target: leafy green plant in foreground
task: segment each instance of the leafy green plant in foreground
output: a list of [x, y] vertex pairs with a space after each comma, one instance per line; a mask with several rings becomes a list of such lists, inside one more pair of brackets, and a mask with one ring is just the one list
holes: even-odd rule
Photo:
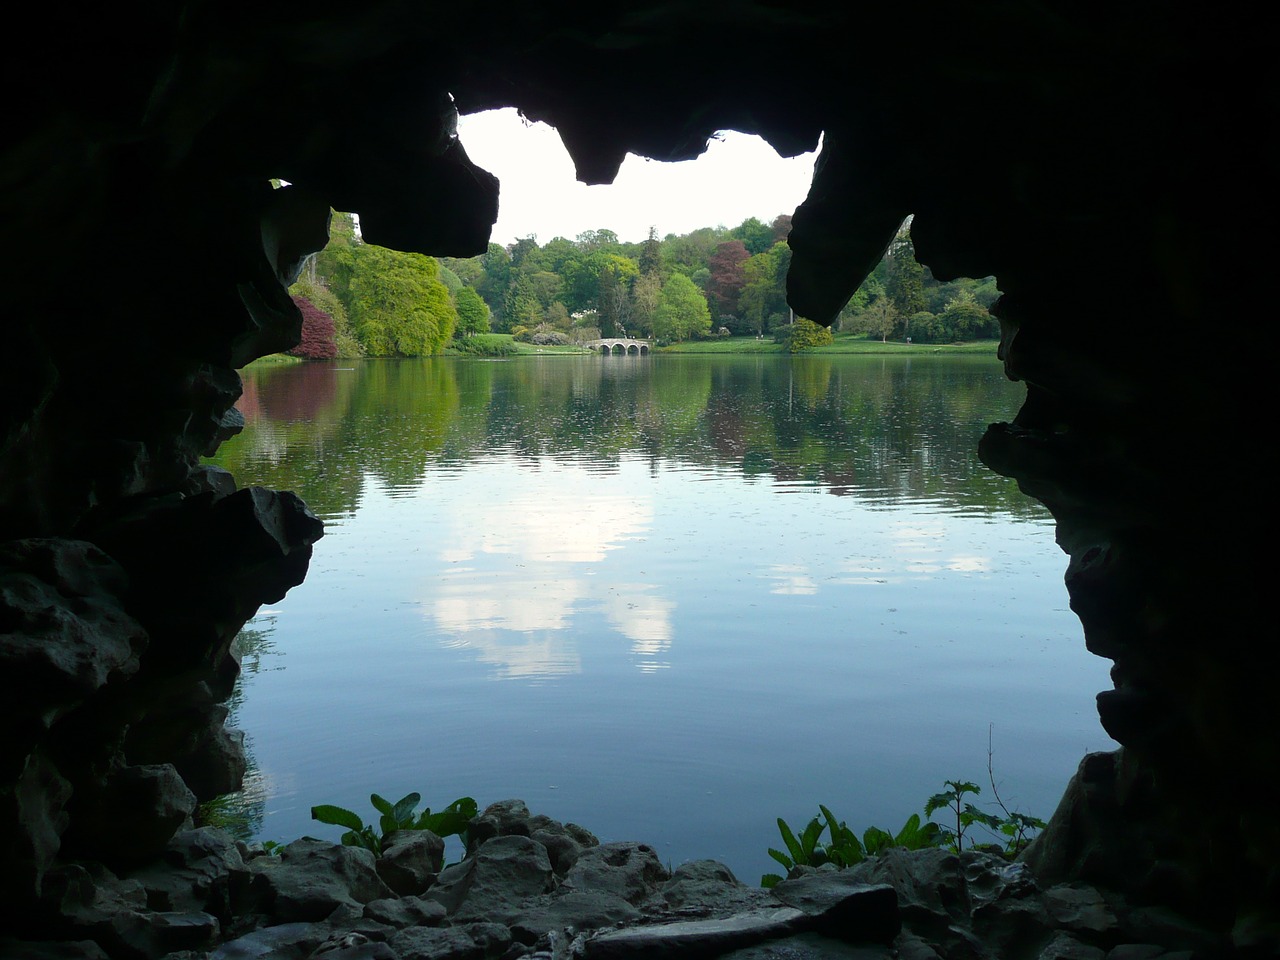
[[970, 794], [976, 795], [981, 793], [981, 789], [973, 782], [948, 780], [943, 782], [949, 789], [930, 797], [925, 806], [925, 815], [932, 815], [936, 810], [946, 809], [954, 813], [956, 826], [953, 831], [949, 826], [942, 829], [945, 840], [957, 852], [963, 849], [964, 838], [970, 827], [976, 824], [984, 826], [992, 830], [999, 830], [1002, 821], [993, 814], [985, 813], [963, 799]]
[[[1001, 797], [994, 777], [991, 738], [989, 729], [988, 772], [993, 796], [1002, 816], [982, 811], [965, 799], [981, 793], [981, 789], [970, 781], [948, 780], [943, 783], [948, 789], [929, 798], [925, 806], [925, 818], [943, 809], [954, 816], [956, 827], [944, 826], [913, 814], [896, 835], [875, 826], [867, 828], [861, 839], [825, 806], [819, 805], [821, 817], [813, 817], [798, 836], [782, 818], [777, 821], [787, 852], [769, 848], [768, 854], [789, 872], [797, 866], [817, 867], [829, 863], [843, 869], [895, 847], [913, 850], [945, 845], [957, 852], [963, 849], [964, 839], [975, 824], [1007, 838], [999, 852], [1011, 860], [1030, 843], [1035, 833], [1047, 827], [1045, 821], [1030, 815], [1010, 811]], [[761, 886], [769, 888], [782, 881], [783, 875], [770, 873], [762, 877]], [[830, 835], [825, 846], [820, 841], [824, 832]]]
[[435, 814], [428, 808], [415, 816], [416, 807], [421, 800], [420, 794], [412, 792], [393, 804], [376, 794], [371, 794], [370, 801], [380, 816], [377, 825], [365, 824], [359, 816], [350, 810], [333, 805], [318, 805], [311, 808], [312, 819], [324, 823], [348, 828], [341, 838], [342, 845], [362, 847], [381, 857], [386, 836], [400, 830], [428, 830], [442, 838], [455, 835], [461, 838], [465, 846], [469, 821], [478, 814], [477, 802], [469, 797], [459, 798]]
[[[878, 827], [869, 827], [860, 839], [846, 823], [837, 819], [827, 806], [819, 804], [824, 823], [815, 816], [797, 836], [781, 817], [777, 822], [787, 853], [771, 848], [767, 852], [789, 872], [796, 866], [820, 866], [829, 862], [843, 869], [892, 847], [919, 849], [939, 845], [946, 840], [938, 824], [921, 820], [919, 814], [913, 814], [896, 835]], [[763, 887], [773, 887], [783, 879], [783, 874], [765, 874], [760, 882]], [[825, 831], [831, 838], [825, 846], [818, 843]]]

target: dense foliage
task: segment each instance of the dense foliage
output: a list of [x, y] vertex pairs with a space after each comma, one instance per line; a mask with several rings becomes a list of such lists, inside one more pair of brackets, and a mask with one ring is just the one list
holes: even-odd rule
[[288, 353], [306, 359], [332, 359], [338, 356], [335, 324], [332, 316], [314, 305], [310, 300], [303, 296], [295, 295], [293, 299], [303, 316], [302, 334], [300, 343]]
[[[464, 341], [489, 332], [509, 333], [524, 341], [542, 343], [581, 342], [601, 336], [632, 335], [673, 343], [728, 332], [735, 335], [772, 336], [797, 352], [829, 341], [830, 331], [815, 325], [801, 326], [788, 307], [785, 284], [792, 254], [787, 242], [791, 217], [779, 216], [769, 225], [753, 217], [734, 228], [705, 228], [660, 239], [655, 228], [642, 243], [624, 243], [609, 229], [586, 231], [573, 240], [558, 236], [541, 246], [532, 235], [507, 246], [491, 243], [485, 254], [470, 258], [434, 258], [400, 253], [363, 243], [353, 216], [335, 213], [330, 244], [313, 259], [305, 278], [291, 291], [334, 319], [337, 356], [414, 356], [437, 353], [449, 345], [463, 351]], [[907, 221], [877, 267], [846, 306], [832, 328], [878, 339], [936, 343], [993, 338], [1000, 332], [988, 309], [998, 295], [993, 278], [939, 282], [916, 260]]]

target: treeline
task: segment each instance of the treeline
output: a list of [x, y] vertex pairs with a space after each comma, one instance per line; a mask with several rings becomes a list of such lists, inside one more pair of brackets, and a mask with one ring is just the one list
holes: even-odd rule
[[[609, 229], [586, 231], [572, 241], [559, 236], [540, 246], [532, 235], [506, 247], [492, 242], [485, 254], [470, 258], [436, 258], [396, 252], [361, 242], [351, 215], [335, 213], [330, 244], [314, 258], [293, 290], [306, 319], [303, 342], [295, 352], [305, 357], [418, 356], [438, 353], [451, 343], [464, 348], [474, 334], [496, 332], [538, 344], [564, 344], [623, 334], [654, 339], [660, 344], [705, 337], [770, 336], [796, 350], [830, 341], [831, 331], [793, 315], [786, 304], [785, 280], [792, 256], [787, 241], [792, 217], [783, 214], [768, 224], [752, 217], [733, 228], [705, 228], [659, 239], [655, 228], [641, 243], [624, 243]], [[939, 282], [916, 260], [906, 223], [882, 259], [833, 324], [834, 329], [882, 339], [947, 342], [998, 337], [998, 326], [987, 310], [998, 294], [993, 278]]]

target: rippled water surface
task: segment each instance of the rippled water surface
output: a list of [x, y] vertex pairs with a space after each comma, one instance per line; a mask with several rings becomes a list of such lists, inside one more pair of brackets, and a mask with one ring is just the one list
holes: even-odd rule
[[254, 834], [276, 840], [340, 832], [309, 820], [310, 805], [333, 802], [369, 814], [368, 795], [420, 792], [432, 807], [469, 794], [481, 803], [521, 796], [535, 811], [585, 824], [604, 839], [643, 839], [673, 864], [705, 856], [726, 862], [748, 883], [775, 867], [764, 851], [778, 844], [775, 817], [804, 822], [824, 802], [854, 827], [897, 827], [949, 778], [987, 783], [988, 729], [993, 729], [995, 776], [1008, 805], [1047, 818], [1084, 752], [1113, 746], [1096, 721], [1093, 694], [1108, 687], [1107, 662], [1088, 655], [1061, 580], [1065, 564], [1046, 511], [977, 461], [976, 444], [988, 422], [1013, 418], [1023, 394], [992, 358], [555, 357], [509, 360], [342, 361], [246, 371], [243, 431], [217, 457], [240, 481], [298, 491], [327, 525], [305, 583], [249, 624], [235, 722], [248, 733], [254, 767], [244, 800]]

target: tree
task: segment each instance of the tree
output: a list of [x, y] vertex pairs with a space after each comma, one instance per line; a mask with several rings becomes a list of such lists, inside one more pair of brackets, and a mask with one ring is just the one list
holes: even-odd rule
[[510, 250], [510, 259], [512, 268], [518, 270], [523, 266], [526, 259], [538, 249], [536, 235], [531, 235], [515, 241]]
[[891, 244], [887, 256], [885, 290], [900, 317], [908, 318], [916, 313], [927, 309], [924, 293], [924, 268], [914, 259], [914, 249], [908, 228], [903, 227]]
[[350, 312], [354, 332], [367, 354], [373, 356], [421, 356], [437, 353], [452, 336], [458, 317], [447, 289], [438, 277], [438, 264], [434, 258], [414, 253], [403, 253], [368, 244], [362, 244], [354, 249], [354, 266], [350, 286], [351, 301]]
[[771, 225], [772, 230], [775, 243], [778, 242], [786, 241], [791, 231], [793, 218], [791, 214], [780, 214], [774, 220]]
[[987, 310], [977, 302], [973, 292], [963, 288], [947, 303], [944, 312], [938, 317], [951, 340], [974, 339], [989, 336], [998, 336], [998, 326]]
[[814, 347], [833, 343], [834, 338], [830, 328], [816, 323], [805, 318], [797, 318], [790, 326], [786, 342], [790, 352], [795, 353]]
[[565, 332], [569, 331], [572, 325], [572, 319], [565, 305], [559, 301], [554, 301], [546, 311], [546, 324], [558, 331]]
[[720, 243], [708, 264], [709, 274], [706, 289], [708, 300], [714, 306], [717, 317], [728, 317], [738, 314], [739, 298], [745, 283], [743, 264], [750, 256], [743, 242], [737, 239]]
[[630, 321], [631, 309], [631, 283], [639, 273], [636, 263], [628, 258], [612, 254], [604, 254], [599, 279], [598, 294], [596, 299], [601, 329], [608, 335], [624, 330]]
[[693, 282], [682, 274], [674, 272], [663, 287], [654, 316], [654, 334], [660, 339], [678, 342], [685, 340], [694, 335], [709, 332], [711, 325], [711, 315], [706, 300]]
[[748, 256], [762, 253], [771, 248], [776, 241], [773, 227], [765, 224], [755, 217], [750, 217], [730, 232], [730, 236], [744, 243]]
[[638, 262], [639, 272], [642, 277], [656, 276], [660, 273], [661, 265], [661, 243], [657, 236], [656, 227], [651, 226], [648, 237], [644, 243]]
[[487, 333], [490, 329], [490, 310], [478, 293], [470, 287], [463, 286], [455, 295], [455, 303], [458, 316], [457, 333], [463, 336], [471, 336], [477, 333]]
[[589, 252], [593, 252], [615, 248], [619, 245], [619, 239], [616, 233], [610, 229], [587, 230], [579, 234], [576, 240], [579, 247]]
[[770, 250], [752, 257], [743, 264], [744, 285], [739, 301], [739, 306], [747, 329], [761, 335], [768, 330], [770, 317], [789, 315], [786, 298], [785, 277], [790, 264], [791, 252], [787, 243], [777, 243]]
[[481, 263], [484, 273], [484, 279], [477, 287], [477, 291], [486, 302], [494, 315], [495, 325], [501, 327], [502, 313], [511, 276], [511, 259], [504, 247], [495, 243], [490, 243], [486, 253], [481, 256]]
[[304, 298], [316, 308], [329, 316], [334, 326], [334, 340], [337, 357], [346, 358], [359, 357], [363, 355], [363, 350], [352, 332], [346, 308], [343, 303], [327, 286], [324, 278], [318, 275], [314, 280], [310, 278], [310, 271], [304, 271], [302, 278], [290, 288], [290, 293], [295, 299]]
[[647, 274], [643, 273], [634, 281], [632, 293], [632, 325], [639, 331], [645, 334], [652, 334], [654, 316], [660, 300], [662, 285], [657, 272]]
[[542, 321], [542, 308], [533, 290], [533, 284], [528, 274], [519, 273], [509, 287], [504, 301], [500, 329], [505, 332], [513, 332], [519, 327], [533, 328]]
[[326, 312], [313, 305], [307, 298], [294, 295], [293, 299], [303, 316], [302, 330], [300, 343], [288, 352], [294, 356], [310, 359], [335, 359], [338, 353], [335, 337], [336, 333], [333, 318]]
[[866, 332], [884, 342], [893, 330], [898, 320], [898, 312], [892, 300], [887, 297], [882, 297], [871, 304], [863, 316]]

